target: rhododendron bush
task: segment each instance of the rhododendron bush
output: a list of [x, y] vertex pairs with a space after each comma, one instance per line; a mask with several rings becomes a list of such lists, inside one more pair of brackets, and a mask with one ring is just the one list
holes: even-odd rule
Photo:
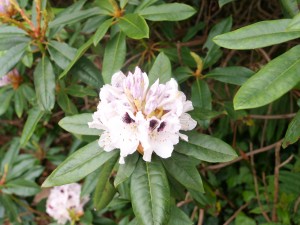
[[226, 224], [300, 224], [300, 168], [298, 140], [300, 136], [300, 117], [299, 113], [300, 51], [297, 40], [300, 36], [298, 2], [293, 0], [278, 0], [266, 2], [259, 0], [244, 1], [224, 0], [203, 1], [133, 0], [50, 1], [44, 0], [0, 0], [0, 181], [0, 224], [53, 224], [157, 225]]

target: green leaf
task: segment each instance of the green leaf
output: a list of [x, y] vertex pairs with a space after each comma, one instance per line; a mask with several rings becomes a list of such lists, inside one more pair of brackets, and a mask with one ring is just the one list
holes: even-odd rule
[[41, 187], [48, 187], [57, 186], [65, 184], [72, 183], [78, 181], [83, 178], [87, 175], [94, 171], [120, 152], [116, 151], [106, 152], [98, 146], [98, 141], [95, 141], [81, 148], [74, 153], [70, 156], [53, 171], [44, 182]]
[[82, 113], [84, 114], [80, 114], [72, 116], [65, 117], [58, 122], [59, 126], [60, 126], [67, 131], [73, 133], [83, 135], [100, 135], [102, 132], [100, 130], [91, 128], [88, 127], [88, 122], [90, 122], [93, 120], [92, 117], [92, 113]]
[[248, 225], [256, 225], [256, 221], [253, 219], [247, 216], [242, 212], [238, 214], [235, 220], [235, 225], [241, 225], [239, 224]]
[[23, 179], [18, 178], [18, 179], [10, 181], [5, 184], [5, 188], [2, 189], [3, 193], [10, 194], [15, 194], [19, 196], [25, 196], [23, 197], [32, 196], [36, 194], [40, 191], [40, 188], [35, 182]]
[[0, 108], [0, 115], [3, 115], [7, 110], [10, 104], [12, 98], [14, 94], [14, 91], [11, 89], [6, 90], [2, 89], [4, 90], [0, 90], [0, 103], [1, 101]]
[[292, 31], [286, 30], [292, 19], [280, 19], [282, 20], [264, 21], [260, 22], [247, 26], [241, 28], [231, 32], [216, 36], [213, 40], [217, 44], [222, 47], [232, 49], [252, 49], [265, 47], [295, 39], [300, 37], [300, 31]]
[[127, 156], [125, 160], [126, 160], [125, 164], [120, 164], [119, 167], [117, 174], [114, 181], [114, 185], [116, 188], [122, 183], [128, 179], [129, 179], [136, 167], [137, 162], [139, 158], [139, 155], [135, 153], [128, 156]]
[[209, 120], [218, 116], [222, 114], [224, 114], [224, 112], [222, 112], [214, 111], [202, 108], [196, 107], [195, 107], [193, 111], [189, 112], [189, 113], [192, 117], [194, 119], [200, 122], [204, 120]]
[[75, 13], [66, 13], [63, 15], [55, 19], [49, 23], [49, 28], [51, 28], [63, 25], [76, 23], [84, 19], [97, 15], [100, 15], [99, 10], [97, 7], [89, 9], [78, 11]]
[[289, 16], [287, 17], [293, 17], [297, 15], [297, 13], [299, 13], [298, 3], [297, 0], [280, 0], [281, 6], [282, 10], [283, 8], [284, 15], [288, 15], [285, 17]]
[[231, 2], [236, 1], [234, 0], [218, 0], [219, 7], [221, 8], [225, 5]]
[[291, 31], [298, 31], [299, 33], [300, 27], [300, 13], [298, 13], [290, 22], [288, 25], [288, 30]]
[[68, 68], [67, 67], [70, 63], [75, 57], [76, 53], [76, 49], [75, 49], [71, 47], [65, 43], [63, 43], [55, 41], [50, 41], [48, 45], [48, 50], [50, 54], [51, 58], [60, 68], [64, 69]]
[[148, 163], [140, 159], [135, 170], [132, 175], [131, 180], [131, 186], [130, 190], [133, 210], [135, 214], [140, 225], [149, 225], [166, 224], [169, 218], [170, 204], [170, 191], [168, 181], [163, 167], [160, 162], [157, 162], [152, 159], [152, 162]]
[[197, 159], [209, 162], [227, 162], [232, 160], [236, 158], [237, 156], [236, 152], [232, 148], [231, 146], [219, 139], [211, 136], [194, 132], [188, 132], [189, 142], [181, 141], [177, 146], [176, 144], [175, 150], [178, 152]]
[[3, 205], [5, 209], [7, 215], [11, 223], [12, 222], [17, 222], [21, 223], [21, 220], [19, 216], [17, 208], [12, 199], [10, 195], [2, 195], [1, 193], [0, 197], [0, 201], [1, 205]]
[[149, 83], [150, 85], [153, 84], [158, 78], [160, 83], [165, 83], [171, 79], [172, 73], [171, 69], [172, 70], [170, 61], [168, 57], [162, 52], [157, 56], [157, 57], [155, 60], [153, 65], [149, 72]]
[[113, 168], [117, 161], [119, 155], [115, 155], [114, 157], [110, 159], [111, 160], [101, 166], [97, 185], [94, 194], [93, 200], [94, 206], [97, 210], [101, 210], [105, 208], [113, 198], [116, 192], [115, 188], [114, 187], [110, 182], [110, 178]]
[[20, 145], [23, 146], [25, 146], [32, 135], [38, 123], [42, 117], [44, 113], [44, 112], [39, 109], [39, 107], [33, 107], [28, 113], [28, 117], [25, 123], [22, 133], [20, 141]]
[[99, 27], [95, 33], [95, 35], [93, 37], [93, 42], [95, 46], [97, 45], [104, 36], [110, 27], [113, 23], [113, 18], [109, 19], [103, 22]]
[[5, 26], [1, 25], [0, 28], [0, 51], [2, 51], [10, 49], [19, 44], [26, 43], [27, 43], [31, 40], [29, 38], [25, 36], [26, 34], [26, 32], [16, 27], [12, 26]]
[[119, 18], [119, 22], [118, 23], [121, 30], [129, 37], [135, 39], [149, 38], [149, 28], [144, 18], [137, 14], [127, 14], [124, 16]]
[[241, 87], [234, 98], [234, 107], [236, 110], [239, 109], [256, 108], [267, 104], [277, 99], [293, 88], [300, 80], [300, 46], [296, 46], [280, 56], [276, 58], [271, 61], [258, 72], [254, 75], [245, 83]]
[[239, 66], [230, 66], [222, 68], [220, 67], [219, 67], [212, 70], [203, 77], [210, 78], [212, 78], [219, 81], [226, 83], [237, 85], [239, 85], [239, 86], [246, 82], [254, 73], [253, 71], [245, 67]]
[[5, 75], [20, 61], [23, 56], [28, 44], [29, 43], [22, 43], [20, 44], [14, 45], [13, 47], [3, 53], [0, 57], [0, 78]]
[[294, 143], [298, 141], [300, 137], [300, 111], [298, 111], [296, 115], [290, 123], [286, 132], [282, 146], [285, 148], [289, 145]]
[[204, 192], [202, 181], [202, 180], [198, 171], [195, 164], [191, 163], [192, 159], [184, 155], [179, 154], [175, 152], [174, 152], [170, 158], [162, 160], [164, 166], [168, 172], [170, 174], [180, 183], [188, 189], [191, 189], [197, 191]]
[[103, 63], [102, 73], [103, 79], [105, 83], [109, 83], [111, 82], [111, 78], [114, 73], [119, 71], [123, 65], [126, 55], [126, 36], [121, 32], [120, 32], [114, 36], [107, 44], [106, 48], [105, 49]]
[[87, 88], [81, 85], [75, 84], [71, 84], [71, 85], [64, 89], [65, 93], [75, 97], [80, 97], [82, 98], [87, 96], [91, 96], [95, 97], [99, 95], [93, 90], [89, 88]]
[[34, 81], [36, 92], [37, 100], [41, 109], [48, 111], [50, 111], [53, 109], [55, 101], [55, 76], [52, 65], [48, 58], [44, 55], [36, 67], [34, 73]]
[[164, 3], [166, 4], [152, 6], [139, 10], [138, 13], [143, 17], [148, 20], [153, 21], [177, 21], [184, 20], [190, 17], [196, 13], [196, 10], [192, 7], [188, 5], [180, 3]]
[[71, 100], [65, 92], [61, 90], [61, 91], [58, 92], [57, 97], [57, 102], [58, 104], [65, 113], [69, 115], [76, 114], [78, 113], [76, 106]]
[[89, 196], [90, 194], [95, 188], [98, 182], [97, 178], [98, 178], [101, 167], [99, 168], [88, 175], [86, 177], [82, 186], [81, 192], [81, 196]]
[[24, 98], [22, 89], [20, 87], [16, 90], [15, 91], [14, 99], [15, 111], [16, 113], [19, 118], [22, 116], [24, 108], [25, 102], [25, 98]]
[[192, 225], [194, 224], [188, 216], [188, 215], [174, 205], [171, 209], [170, 218], [168, 225]]
[[8, 150], [1, 161], [1, 165], [0, 170], [1, 174], [3, 174], [5, 166], [8, 166], [8, 171], [10, 171], [12, 167], [14, 162], [16, 159], [20, 149], [20, 142], [19, 138], [14, 138], [11, 142]]

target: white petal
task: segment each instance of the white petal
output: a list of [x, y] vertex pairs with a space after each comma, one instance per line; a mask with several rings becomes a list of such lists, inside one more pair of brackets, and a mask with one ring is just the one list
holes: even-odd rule
[[126, 76], [120, 71], [116, 73], [112, 76], [111, 82], [112, 86], [119, 88], [123, 86], [123, 81], [125, 80]]
[[120, 157], [119, 162], [119, 164], [125, 164], [125, 162], [124, 157]]
[[189, 114], [185, 113], [183, 113], [180, 117], [181, 130], [185, 130], [185, 131], [194, 129], [196, 127], [197, 123], [196, 121], [192, 119], [192, 118]]
[[143, 160], [147, 162], [151, 162], [151, 159], [153, 151], [150, 149], [146, 150], [144, 150]]
[[188, 136], [184, 134], [180, 133], [178, 133], [180, 138], [187, 142], [188, 142]]
[[107, 131], [106, 131], [102, 133], [100, 138], [98, 142], [99, 146], [103, 148], [105, 151], [109, 152], [116, 148], [117, 147], [113, 144], [110, 133]]

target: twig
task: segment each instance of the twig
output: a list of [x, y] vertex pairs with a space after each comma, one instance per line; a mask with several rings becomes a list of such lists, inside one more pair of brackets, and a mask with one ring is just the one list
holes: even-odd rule
[[190, 219], [193, 220], [194, 220], [196, 213], [198, 209], [198, 208], [196, 205], [194, 208]]
[[[250, 160], [251, 164], [251, 169], [253, 177], [254, 184], [256, 196], [257, 201], [260, 208], [261, 212], [265, 219], [269, 222], [271, 222], [271, 221], [268, 215], [264, 210], [260, 200], [259, 188], [258, 187], [257, 174], [255, 169], [254, 156], [255, 155], [252, 155]], [[250, 143], [250, 151], [254, 150], [253, 149], [253, 145], [254, 144]]]
[[[262, 133], [261, 137], [262, 136], [260, 144], [260, 147], [263, 147], [264, 145], [266, 132], [268, 123], [268, 120], [265, 120], [264, 123]], [[269, 115], [272, 111], [272, 105], [271, 103], [268, 107], [267, 115]]]
[[248, 202], [246, 203], [239, 208], [225, 223], [222, 225], [228, 225], [236, 218], [239, 213], [247, 207], [250, 203], [251, 202]]
[[273, 205], [272, 216], [272, 220], [273, 222], [277, 222], [278, 218], [277, 217], [276, 209], [278, 201], [279, 187], [279, 179], [280, 161], [280, 150], [281, 146], [279, 145], [277, 145], [275, 149], [275, 161], [274, 178], [274, 192]]
[[229, 165], [233, 164], [242, 160], [246, 157], [248, 157], [252, 155], [254, 155], [265, 152], [271, 150], [277, 146], [277, 145], [281, 145], [281, 144], [283, 140], [282, 138], [281, 140], [271, 145], [261, 148], [254, 150], [251, 152], [246, 153], [245, 156], [243, 157], [244, 156], [239, 156], [239, 157], [229, 162], [217, 164], [216, 165], [212, 165], [205, 167], [205, 170], [215, 170], [220, 169]]
[[291, 155], [291, 156], [279, 165], [279, 169], [286, 165], [287, 164], [293, 159], [294, 155]]
[[197, 225], [202, 225], [203, 224], [204, 216], [204, 209], [200, 209], [199, 212], [199, 217]]
[[267, 62], [271, 61], [271, 59], [267, 53], [262, 49], [257, 49], [263, 56]]
[[270, 115], [250, 115], [247, 117], [254, 119], [260, 119], [267, 120], [276, 119], [274, 120], [281, 119], [287, 119], [295, 117], [296, 113], [291, 113], [289, 114]]
[[188, 199], [178, 202], [176, 206], [179, 207], [180, 207], [193, 201], [192, 199]]

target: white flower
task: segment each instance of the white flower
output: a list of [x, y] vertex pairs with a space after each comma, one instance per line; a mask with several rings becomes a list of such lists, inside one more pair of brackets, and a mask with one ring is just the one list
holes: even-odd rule
[[18, 70], [16, 69], [14, 69], [12, 70], [5, 75], [0, 78], [0, 87], [3, 86], [9, 85], [12, 84], [15, 89], [18, 88], [19, 84], [22, 80], [21, 75], [20, 77]]
[[11, 8], [11, 5], [10, 0], [0, 0], [0, 13], [5, 14], [9, 12]]
[[84, 213], [83, 206], [87, 203], [89, 199], [88, 197], [80, 198], [81, 189], [81, 185], [76, 183], [68, 184], [52, 188], [46, 204], [46, 212], [60, 224], [64, 224], [68, 221], [75, 220], [79, 218]]
[[127, 77], [121, 71], [113, 74], [111, 85], [104, 85], [100, 91], [100, 102], [95, 113], [93, 115], [93, 121], [88, 123], [89, 127], [104, 130], [99, 140], [99, 145], [106, 151], [111, 151], [115, 149], [120, 149], [120, 163], [125, 163], [124, 157], [137, 151], [143, 154], [144, 161], [151, 161], [152, 152], [163, 158], [167, 158], [171, 156], [175, 145], [179, 142], [179, 137], [187, 141], [189, 137], [180, 133], [180, 129], [186, 131], [194, 128], [197, 124], [187, 112], [193, 109], [192, 102], [186, 100], [184, 93], [179, 91], [177, 82], [173, 78], [165, 84], [159, 84], [159, 80], [149, 87], [149, 80], [147, 74], [141, 71], [137, 66], [133, 75], [130, 71]]

